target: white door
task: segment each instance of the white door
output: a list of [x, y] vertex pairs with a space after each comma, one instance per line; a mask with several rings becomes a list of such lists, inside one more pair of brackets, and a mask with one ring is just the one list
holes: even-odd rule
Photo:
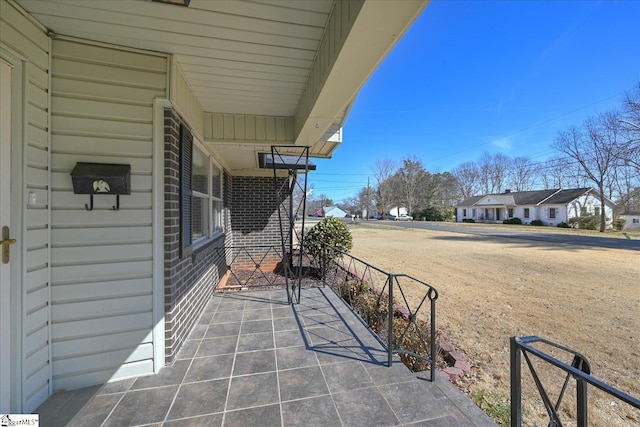
[[[5, 242], [1, 246], [3, 251], [11, 249], [7, 241], [11, 236], [6, 235], [10, 230], [10, 192], [11, 160], [11, 128], [11, 67], [0, 60], [0, 241]], [[9, 350], [11, 346], [10, 333], [10, 298], [10, 256], [8, 263], [3, 255], [0, 264], [0, 413], [10, 413], [10, 394], [11, 390], [10, 383], [11, 372], [10, 359], [11, 354]], [[5, 232], [1, 233], [4, 228]]]

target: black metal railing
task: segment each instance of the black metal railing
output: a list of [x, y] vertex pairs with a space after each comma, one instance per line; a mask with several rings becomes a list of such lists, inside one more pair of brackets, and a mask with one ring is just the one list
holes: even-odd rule
[[285, 269], [285, 259], [291, 262], [295, 257], [283, 257], [280, 245], [254, 245], [224, 246], [217, 248], [220, 257], [225, 257], [227, 268], [227, 275], [224, 285], [218, 290], [250, 290], [281, 287], [286, 287], [288, 292], [293, 292], [292, 285], [298, 282], [306, 286], [318, 286], [322, 285], [321, 278], [310, 266], [309, 258], [303, 254], [300, 258], [305, 262], [300, 265], [289, 265], [289, 270]]
[[436, 330], [436, 301], [438, 297], [437, 290], [428, 284], [409, 275], [390, 273], [363, 260], [338, 249], [324, 245], [321, 258], [319, 262], [323, 284], [332, 288], [369, 326], [385, 344], [388, 354], [388, 366], [392, 366], [394, 353], [399, 355], [401, 360], [413, 371], [430, 371], [430, 381], [434, 380], [437, 361]]
[[[510, 337], [511, 392], [511, 427], [519, 427], [522, 423], [522, 414], [521, 363], [524, 358], [548, 414], [550, 427], [559, 427], [563, 425], [559, 409], [571, 378], [576, 379], [576, 421], [578, 427], [586, 427], [588, 423], [588, 385], [592, 385], [613, 397], [640, 410], [640, 400], [621, 391], [594, 377], [590, 373], [590, 366], [586, 358], [580, 354], [566, 347], [536, 336]], [[533, 356], [565, 372], [566, 376], [555, 403], [551, 400], [549, 392], [544, 386], [539, 375], [532, 361]], [[534, 346], [534, 344], [541, 344], [549, 346], [553, 350], [568, 354], [572, 359], [571, 363], [566, 363]]]

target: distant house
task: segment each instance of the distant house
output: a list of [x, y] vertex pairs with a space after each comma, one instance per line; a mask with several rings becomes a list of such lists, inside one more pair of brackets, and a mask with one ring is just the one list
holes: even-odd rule
[[636, 211], [634, 212], [627, 212], [620, 214], [620, 218], [625, 220], [625, 229], [634, 230], [640, 230], [640, 211]]
[[327, 217], [334, 217], [343, 218], [350, 214], [348, 214], [348, 213], [336, 206], [330, 206], [328, 207], [324, 207], [317, 212], [318, 216]]
[[[553, 189], [518, 192], [507, 191], [503, 193], [474, 196], [458, 203], [456, 219], [459, 223], [466, 219], [472, 219], [478, 222], [500, 222], [512, 218], [520, 218], [525, 225], [534, 220], [541, 220], [546, 225], [556, 225], [561, 222], [567, 223], [570, 218], [588, 215], [600, 215], [601, 206], [599, 193], [592, 188], [576, 188], [574, 189]], [[612, 220], [614, 204], [611, 200], [605, 198], [605, 210], [604, 214], [609, 224]]]

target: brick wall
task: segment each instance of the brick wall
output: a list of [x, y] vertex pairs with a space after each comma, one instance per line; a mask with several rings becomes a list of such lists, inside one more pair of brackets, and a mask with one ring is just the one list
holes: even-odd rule
[[[180, 229], [179, 130], [181, 119], [173, 110], [165, 109], [165, 216], [164, 267], [165, 311], [165, 353], [166, 363], [171, 363], [211, 297], [215, 288], [226, 271], [225, 253], [218, 248], [229, 244], [232, 235], [228, 233], [205, 247], [182, 259], [180, 257]], [[225, 198], [224, 202], [225, 212], [223, 221], [227, 223], [225, 229], [229, 229], [228, 199], [226, 195], [230, 193], [229, 176], [225, 173], [223, 178], [225, 187]]]
[[[276, 249], [280, 248], [280, 231], [273, 177], [231, 177], [227, 172], [223, 172], [223, 221], [225, 232], [223, 236], [184, 258], [180, 258], [179, 133], [181, 118], [174, 110], [165, 109], [165, 234], [164, 249], [165, 329], [165, 357], [168, 364], [173, 362], [186, 337], [194, 326], [226, 271], [233, 255], [231, 247], [238, 246], [273, 245]], [[265, 262], [261, 266], [265, 269], [280, 262], [280, 256], [274, 252]]]
[[[233, 191], [230, 198], [231, 226], [233, 237], [233, 243], [234, 247], [249, 246], [274, 246], [279, 252], [281, 244], [279, 221], [273, 177], [244, 177], [233, 177]], [[281, 260], [281, 256], [272, 250], [269, 257], [262, 262], [262, 269], [267, 270], [274, 269]], [[241, 268], [241, 262], [248, 262], [247, 268], [254, 268], [251, 259], [240, 254], [234, 258], [234, 267]], [[287, 221], [285, 213], [281, 212], [285, 231]], [[250, 251], [255, 254], [254, 259], [259, 256], [260, 250]], [[281, 203], [288, 203], [288, 199], [281, 199]], [[283, 178], [279, 182], [280, 186], [286, 178]]]

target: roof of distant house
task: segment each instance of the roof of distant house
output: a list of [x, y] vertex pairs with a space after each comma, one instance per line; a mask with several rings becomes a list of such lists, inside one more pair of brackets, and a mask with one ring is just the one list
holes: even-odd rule
[[507, 205], [513, 205], [517, 206], [528, 205], [551, 204], [566, 204], [587, 193], [592, 192], [597, 195], [600, 194], [592, 188], [587, 187], [582, 188], [566, 189], [551, 189], [516, 192], [512, 192], [508, 190], [503, 193], [489, 194], [477, 196], [473, 196], [458, 203], [457, 206], [472, 206], [479, 202], [483, 198], [491, 196], [498, 202]]

